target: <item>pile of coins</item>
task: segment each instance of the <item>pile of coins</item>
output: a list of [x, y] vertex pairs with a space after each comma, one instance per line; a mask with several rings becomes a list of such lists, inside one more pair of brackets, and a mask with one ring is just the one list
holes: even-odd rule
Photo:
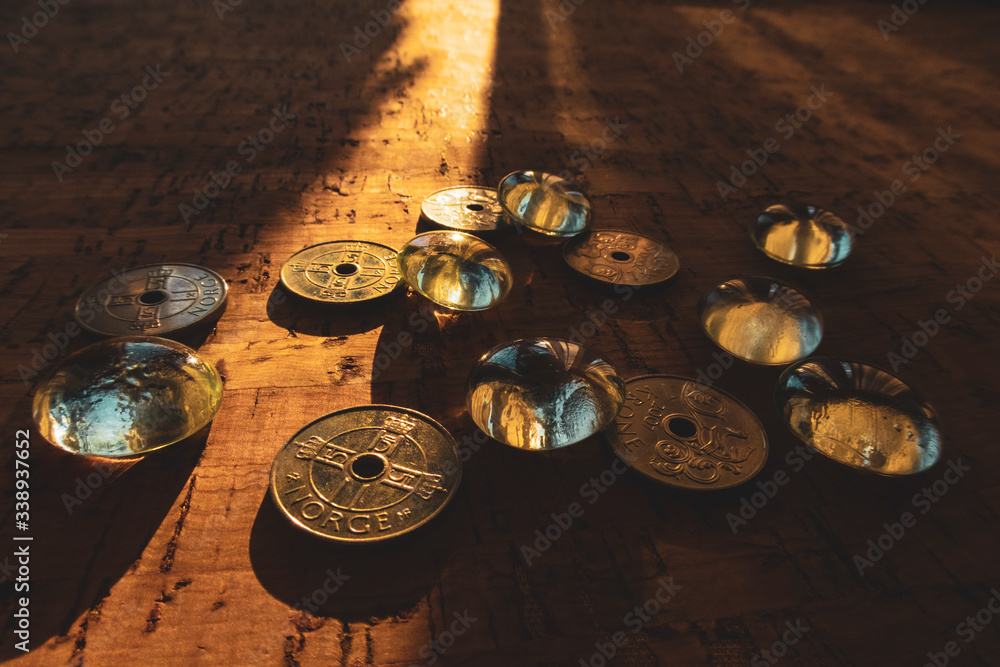
[[[607, 284], [641, 286], [662, 283], [678, 273], [678, 257], [663, 243], [629, 231], [589, 230], [592, 206], [584, 193], [563, 178], [537, 171], [522, 171], [505, 176], [498, 187], [456, 186], [430, 193], [421, 204], [421, 217], [436, 230], [418, 234], [397, 250], [369, 241], [334, 241], [312, 246], [293, 255], [281, 268], [281, 283], [291, 294], [316, 304], [352, 304], [388, 296], [402, 281], [438, 306], [455, 311], [481, 311], [498, 305], [509, 293], [515, 279], [505, 258], [484, 237], [525, 229], [566, 240], [562, 254], [568, 266], [587, 278]], [[461, 464], [452, 435], [426, 415], [394, 406], [366, 406], [335, 412], [305, 427], [278, 453], [271, 470], [271, 494], [279, 509], [293, 524], [317, 536], [339, 542], [383, 540], [416, 528], [441, 511], [453, 494], [461, 476]], [[577, 443], [601, 431], [614, 419], [625, 399], [625, 383], [611, 365], [589, 349], [570, 341], [536, 338], [501, 345], [485, 354], [471, 374], [467, 406], [475, 422], [494, 439], [520, 449], [544, 451]]]
[[[758, 416], [734, 396], [693, 379], [670, 375], [648, 375], [625, 380], [601, 354], [577, 343], [553, 338], [528, 338], [499, 345], [481, 356], [469, 375], [466, 407], [474, 422], [489, 436], [510, 447], [534, 452], [572, 446], [600, 432], [619, 458], [646, 478], [673, 488], [723, 490], [749, 481], [764, 467], [770, 446]], [[503, 178], [498, 187], [454, 186], [429, 194], [421, 204], [421, 218], [437, 229], [414, 236], [398, 250], [370, 240], [337, 240], [306, 247], [281, 266], [280, 283], [294, 295], [311, 304], [357, 304], [387, 297], [403, 283], [439, 306], [456, 311], [480, 311], [494, 307], [509, 295], [515, 278], [507, 261], [485, 238], [515, 229], [563, 239], [562, 258], [571, 269], [596, 284], [642, 287], [662, 284], [679, 272], [678, 256], [663, 242], [629, 231], [590, 228], [594, 212], [588, 197], [568, 180], [540, 171], [518, 171]], [[71, 355], [38, 389], [32, 409], [42, 434], [53, 444], [80, 455], [135, 456], [178, 442], [209, 423], [221, 405], [222, 383], [215, 369], [188, 346], [151, 335], [176, 337], [213, 324], [225, 308], [227, 287], [214, 271], [186, 263], [138, 267], [94, 285], [79, 298], [75, 317], [86, 330], [111, 338]], [[804, 291], [768, 276], [739, 276], [715, 285], [698, 302], [698, 316], [705, 334], [725, 352], [752, 364], [788, 366], [777, 385], [776, 404], [790, 431], [819, 453], [849, 466], [889, 476], [924, 472], [940, 458], [941, 440], [934, 411], [919, 395], [890, 373], [862, 364], [810, 357], [823, 337], [823, 318]], [[463, 467], [455, 440], [436, 420], [410, 409], [382, 404], [341, 409], [304, 426], [276, 455], [269, 475], [272, 501], [293, 525], [333, 542], [375, 542], [410, 532], [437, 516], [454, 496]], [[834, 214], [814, 206], [790, 202], [768, 207], [749, 225], [752, 241], [768, 258], [812, 271], [841, 265], [853, 249], [849, 227]]]

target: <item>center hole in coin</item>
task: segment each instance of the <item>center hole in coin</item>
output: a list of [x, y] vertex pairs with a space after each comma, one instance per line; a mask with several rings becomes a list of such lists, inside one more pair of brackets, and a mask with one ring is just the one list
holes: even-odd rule
[[349, 263], [341, 263], [334, 268], [335, 273], [340, 276], [349, 276], [354, 274], [358, 272], [359, 268], [357, 264]]
[[139, 303], [146, 305], [156, 305], [164, 302], [167, 300], [168, 296], [166, 292], [162, 290], [152, 290], [142, 293], [138, 298]]
[[367, 453], [359, 456], [351, 463], [350, 468], [353, 475], [359, 479], [368, 480], [374, 479], [380, 476], [386, 470], [386, 464], [383, 458], [374, 454]]
[[673, 417], [668, 422], [667, 427], [670, 432], [677, 437], [687, 439], [693, 437], [697, 431], [697, 427], [695, 423], [684, 417]]
[[476, 204], [472, 203], [474, 204], [468, 204], [467, 203], [466, 208], [471, 211], [480, 211], [484, 210], [484, 206], [480, 204]]
[[615, 251], [610, 254], [612, 259], [623, 262], [629, 261], [633, 258], [630, 254], [622, 251]]

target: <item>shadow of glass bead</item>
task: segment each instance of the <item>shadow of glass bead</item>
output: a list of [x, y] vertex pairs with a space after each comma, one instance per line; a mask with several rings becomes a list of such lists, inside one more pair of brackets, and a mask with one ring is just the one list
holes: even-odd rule
[[56, 446], [76, 454], [109, 457], [122, 457], [140, 455], [177, 442], [195, 433], [210, 422], [220, 407], [223, 391], [222, 381], [215, 368], [191, 349], [177, 342], [153, 337], [133, 336], [114, 338], [90, 345], [68, 357], [38, 389], [33, 400], [33, 417], [42, 436]]
[[783, 365], [805, 358], [815, 350], [822, 338], [822, 318], [820, 313], [806, 297], [797, 290], [775, 279], [764, 277], [742, 277], [729, 280], [714, 287], [701, 297], [698, 307], [699, 316], [704, 332], [722, 349], [745, 361], [765, 365]]
[[571, 182], [554, 175], [538, 171], [520, 171], [509, 174], [501, 181], [497, 189], [499, 202], [510, 224], [523, 226], [549, 236], [568, 237], [581, 233], [588, 228], [591, 218], [591, 204], [585, 195]]
[[433, 231], [418, 235], [406, 243], [398, 253], [397, 262], [403, 279], [426, 298], [446, 308], [463, 311], [479, 311], [493, 307], [509, 294], [513, 282], [511, 270], [506, 261], [493, 246], [468, 233], [452, 231]]
[[467, 407], [475, 423], [489, 436], [512, 447], [529, 450], [549, 450], [574, 444], [602, 430], [617, 414], [625, 398], [624, 383], [613, 366], [591, 350], [573, 342], [550, 338], [533, 338], [520, 340], [493, 348], [481, 358], [470, 374]]
[[937, 462], [941, 455], [942, 443], [935, 411], [919, 394], [890, 373], [864, 364], [828, 359], [810, 359], [786, 370], [780, 378], [776, 392], [776, 405], [791, 432], [816, 451], [845, 465], [889, 476], [911, 475], [925, 471]]
[[833, 213], [810, 205], [798, 203], [788, 203], [771, 206], [761, 212], [750, 226], [751, 237], [757, 247], [769, 257], [783, 263], [803, 268], [820, 269], [838, 266], [847, 259], [852, 249], [852, 236], [846, 223]]

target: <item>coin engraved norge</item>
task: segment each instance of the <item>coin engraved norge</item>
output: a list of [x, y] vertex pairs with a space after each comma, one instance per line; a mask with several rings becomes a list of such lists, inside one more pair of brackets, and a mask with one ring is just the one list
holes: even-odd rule
[[583, 275], [606, 283], [639, 286], [660, 283], [674, 276], [679, 268], [679, 261], [676, 254], [664, 244], [636, 233], [612, 230], [598, 230], [582, 235], [568, 242], [563, 248], [563, 256], [569, 266]]
[[487, 187], [473, 186], [454, 186], [434, 192], [426, 197], [421, 206], [422, 215], [429, 221], [437, 225], [466, 232], [476, 232], [493, 231], [505, 225], [502, 216], [502, 209], [498, 201], [496, 189]]
[[134, 335], [164, 335], [211, 323], [221, 315], [229, 289], [221, 275], [203, 267], [187, 264], [157, 264], [132, 268], [94, 284], [82, 294], [76, 306], [75, 317], [82, 327], [95, 333], [111, 336]]
[[350, 303], [370, 300], [389, 294], [397, 287], [400, 281], [399, 269], [396, 264], [396, 250], [380, 244], [366, 241], [334, 241], [305, 248], [294, 255], [281, 267], [281, 281], [294, 294], [311, 300], [332, 303]]
[[444, 508], [456, 491], [461, 477], [461, 464], [455, 440], [443, 427], [419, 412], [392, 406], [363, 406], [335, 412], [312, 422], [295, 435], [276, 456], [271, 471], [270, 488], [273, 499], [282, 512], [293, 524], [314, 535], [337, 542], [374, 542], [410, 532], [431, 519]]
[[767, 458], [768, 448], [766, 433], [756, 415], [736, 398], [714, 387], [706, 387], [688, 378], [653, 374], [626, 381], [627, 396], [617, 418], [604, 433], [617, 453], [628, 464], [646, 477], [667, 485], [690, 489], [723, 489], [739, 485], [753, 478], [762, 468]]

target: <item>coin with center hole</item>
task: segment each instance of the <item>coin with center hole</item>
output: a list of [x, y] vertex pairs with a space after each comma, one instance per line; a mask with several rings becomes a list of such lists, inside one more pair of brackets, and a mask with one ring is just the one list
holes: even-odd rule
[[503, 219], [495, 188], [474, 186], [454, 186], [439, 190], [427, 196], [421, 206], [421, 212], [425, 219], [438, 226], [473, 233], [490, 232], [507, 226]]
[[296, 295], [314, 301], [326, 303], [355, 303], [378, 298], [389, 294], [399, 285], [400, 276], [396, 261], [397, 251], [390, 247], [368, 241], [334, 241], [311, 246], [296, 253], [281, 268], [281, 283]]
[[270, 492], [278, 508], [294, 525], [316, 536], [336, 542], [376, 542], [411, 532], [440, 513], [453, 496], [460, 482], [462, 467], [456, 442], [449, 432], [432, 419], [414, 410], [385, 405], [355, 407], [331, 413], [305, 426], [276, 455], [270, 472]]
[[616, 418], [603, 433], [616, 453], [628, 465], [650, 479], [669, 486], [700, 490], [716, 490], [729, 488], [748, 482], [764, 467], [768, 454], [767, 436], [757, 416], [740, 401], [722, 390], [705, 386], [693, 379], [664, 375], [649, 375], [626, 381], [626, 399]]
[[577, 237], [566, 243], [563, 249], [563, 257], [570, 267], [585, 276], [605, 283], [632, 286], [641, 286], [661, 283], [676, 275], [680, 265], [678, 257], [667, 245], [636, 233], [612, 230], [595, 230]]
[[82, 294], [76, 305], [74, 316], [80, 326], [94, 333], [107, 336], [144, 335], [160, 336], [183, 333], [214, 322], [221, 316], [225, 306], [228, 290], [225, 280], [216, 272], [197, 265], [169, 263], [135, 267], [101, 280], [90, 287]]

